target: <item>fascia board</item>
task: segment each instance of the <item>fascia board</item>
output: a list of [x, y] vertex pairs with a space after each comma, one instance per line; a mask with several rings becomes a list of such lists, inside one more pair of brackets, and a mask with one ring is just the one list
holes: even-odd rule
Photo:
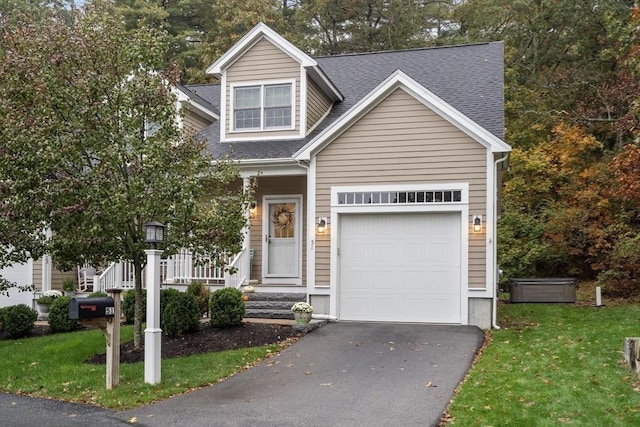
[[407, 75], [399, 70], [397, 70], [358, 102], [331, 125], [294, 154], [293, 158], [297, 160], [309, 160], [313, 155], [324, 147], [381, 101], [395, 89], [402, 88], [421, 102], [478, 142], [493, 152], [511, 152], [511, 147], [499, 138], [492, 134]]
[[310, 76], [313, 81], [320, 86], [321, 89], [334, 101], [342, 101], [344, 97], [337, 87], [333, 84], [322, 70], [319, 67], [315, 66], [307, 69]]
[[186, 102], [198, 112], [199, 114], [214, 120], [219, 120], [219, 114], [210, 109], [195, 101], [180, 87], [173, 86], [174, 93], [176, 93], [179, 102]]
[[255, 44], [261, 37], [265, 37], [305, 67], [317, 66], [317, 62], [307, 55], [265, 24], [261, 22], [256, 25], [253, 29], [246, 34], [231, 48], [206, 69], [207, 74], [221, 75], [223, 71], [247, 50]]

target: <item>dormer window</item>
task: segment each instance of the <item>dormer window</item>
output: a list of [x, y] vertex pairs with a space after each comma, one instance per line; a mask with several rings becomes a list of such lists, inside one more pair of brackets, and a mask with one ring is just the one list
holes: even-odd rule
[[233, 128], [237, 131], [246, 131], [280, 129], [292, 129], [293, 83], [278, 83], [276, 84], [261, 84], [246, 86], [237, 86], [233, 88]]

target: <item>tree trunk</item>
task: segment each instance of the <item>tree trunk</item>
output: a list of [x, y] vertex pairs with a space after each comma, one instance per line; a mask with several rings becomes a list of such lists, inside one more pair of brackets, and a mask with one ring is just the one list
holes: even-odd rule
[[146, 314], [143, 309], [143, 298], [144, 298], [142, 290], [142, 264], [134, 261], [135, 283], [135, 305], [134, 328], [134, 349], [137, 350], [141, 349], [142, 343], [143, 329], [142, 331], [143, 320]]

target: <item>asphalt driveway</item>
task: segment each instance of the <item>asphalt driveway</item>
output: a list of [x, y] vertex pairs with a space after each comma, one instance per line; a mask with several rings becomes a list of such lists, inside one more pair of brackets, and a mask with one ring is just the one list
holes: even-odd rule
[[436, 426], [456, 387], [463, 378], [483, 340], [482, 330], [471, 326], [446, 326], [407, 324], [358, 323], [338, 322], [329, 324], [310, 333], [278, 355], [264, 361], [258, 366], [230, 378], [222, 383], [141, 408], [116, 414], [122, 421], [136, 417], [138, 426], [382, 426]]

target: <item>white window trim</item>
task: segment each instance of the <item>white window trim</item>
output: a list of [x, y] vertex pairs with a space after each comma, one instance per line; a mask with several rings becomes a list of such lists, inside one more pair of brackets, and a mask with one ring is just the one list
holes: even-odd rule
[[[296, 95], [296, 79], [285, 79], [281, 80], [251, 81], [234, 83], [229, 85], [230, 91], [230, 110], [227, 118], [229, 125], [229, 134], [238, 134], [260, 132], [277, 132], [285, 130], [294, 130], [296, 122], [296, 107], [295, 103]], [[265, 127], [264, 118], [264, 90], [265, 86], [280, 85], [286, 84], [291, 85], [291, 125], [282, 127]], [[235, 129], [235, 88], [255, 87], [253, 86], [261, 86], [260, 118], [261, 128]]]

